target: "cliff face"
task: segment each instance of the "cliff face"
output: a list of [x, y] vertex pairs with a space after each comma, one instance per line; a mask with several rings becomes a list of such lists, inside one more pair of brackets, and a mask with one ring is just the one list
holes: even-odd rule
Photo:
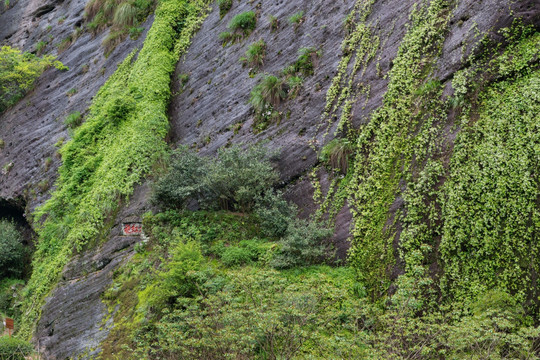
[[[268, 142], [268, 147], [280, 150], [279, 168], [287, 198], [299, 205], [303, 217], [314, 213], [327, 202], [336, 209], [322, 211], [321, 218], [330, 218], [335, 226], [334, 241], [338, 248], [338, 257], [346, 258], [359, 209], [357, 201], [352, 215], [349, 205], [357, 200], [350, 196], [340, 200], [333, 197], [336, 176], [319, 163], [318, 151], [337, 135], [366, 126], [374, 112], [382, 106], [388, 89], [390, 71], [411, 25], [411, 14], [415, 6], [422, 6], [423, 2], [414, 0], [344, 1], [305, 0], [285, 1], [234, 2], [232, 9], [221, 19], [216, 5], [193, 38], [187, 53], [177, 65], [171, 84], [173, 95], [169, 106], [170, 134], [168, 139], [172, 146], [183, 144], [199, 150], [201, 154], [214, 154], [218, 149], [231, 144]], [[74, 111], [85, 113], [94, 95], [132, 50], [141, 47], [146, 35], [146, 30], [139, 39], [123, 41], [108, 57], [104, 57], [101, 44], [107, 32], [94, 36], [84, 32], [57, 58], [71, 69], [65, 73], [50, 68], [38, 80], [34, 89], [12, 108], [0, 115], [0, 137], [6, 145], [0, 152], [0, 167], [13, 162], [11, 170], [0, 177], [0, 197], [27, 209], [27, 216], [50, 196], [48, 190], [53, 190], [60, 162], [55, 145], [60, 139], [71, 137], [62, 119]], [[130, 200], [107, 225], [103, 242], [89, 250], [75, 255], [63, 271], [60, 281], [47, 297], [33, 340], [47, 359], [88, 358], [97, 354], [115, 320], [102, 301], [102, 295], [111, 283], [112, 273], [133, 254], [133, 247], [141, 238], [120, 235], [122, 223], [129, 218], [138, 219], [149, 208], [147, 183], [138, 186]], [[451, 11], [439, 14], [444, 25], [433, 54], [420, 60], [430, 64], [430, 77], [440, 82], [443, 97], [453, 95], [452, 81], [456, 72], [469, 67], [468, 58], [485, 50], [479, 43], [486, 34], [495, 43], [505, 43], [498, 30], [511, 26], [517, 18], [540, 29], [540, 4], [536, 1], [462, 0], [451, 3]], [[34, 52], [39, 41], [47, 42], [44, 52], [57, 53], [56, 45], [83, 24], [84, 0], [42, 2], [30, 0], [17, 0], [0, 11], [0, 42]], [[279, 118], [269, 122], [265, 128], [258, 127], [249, 99], [251, 91], [258, 83], [263, 73], [279, 75], [282, 70], [296, 61], [302, 48], [313, 48], [320, 53], [313, 57], [314, 73], [306, 77], [296, 98], [287, 100], [278, 106]], [[219, 36], [234, 15], [250, 10], [256, 11], [258, 19], [255, 31], [239, 43], [223, 46]], [[405, 212], [403, 193], [393, 192], [382, 223], [395, 228], [391, 242], [398, 249], [402, 225], [398, 214]], [[455, 140], [461, 129], [456, 124], [456, 114], [450, 110], [437, 140], [448, 157], [443, 163], [448, 168]], [[251, 43], [264, 39], [267, 54], [260, 68], [242, 65], [240, 61]], [[332, 106], [328, 91], [337, 81], [350, 87], [341, 101], [350, 107]], [[359, 29], [357, 24], [363, 24], [370, 34], [352, 49], [345, 48], [342, 41]], [[392, 281], [405, 272], [403, 260], [396, 251], [394, 264], [386, 271]], [[288, 23], [289, 17], [303, 10], [303, 17], [299, 24]], [[348, 29], [345, 21], [353, 10], [360, 13]], [[429, 269], [438, 278], [437, 267], [442, 265], [435, 260]], [[152, 25], [152, 15], [143, 26], [147, 29]], [[347, 119], [345, 128], [340, 120], [344, 112]], [[279, 21], [273, 29], [271, 15]], [[343, 67], [343, 57], [353, 56]], [[406, 188], [402, 180], [397, 188]]]

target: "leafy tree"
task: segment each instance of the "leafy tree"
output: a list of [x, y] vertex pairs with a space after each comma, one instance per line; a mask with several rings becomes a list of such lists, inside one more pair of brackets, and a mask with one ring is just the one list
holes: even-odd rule
[[261, 146], [253, 146], [244, 150], [239, 145], [220, 150], [216, 158], [210, 158], [200, 157], [185, 147], [180, 148], [174, 153], [169, 173], [156, 184], [154, 199], [165, 207], [184, 207], [189, 199], [197, 200], [200, 206], [205, 209], [219, 209], [243, 211], [250, 211], [254, 206], [259, 196], [278, 181], [278, 176], [270, 160], [273, 155]]
[[7, 220], [0, 220], [0, 277], [21, 277], [24, 266], [25, 249], [22, 243], [22, 237], [14, 223]]
[[280, 242], [280, 250], [273, 259], [271, 265], [276, 268], [281, 269], [318, 264], [323, 262], [329, 257], [331, 246], [324, 241], [331, 237], [333, 232], [331, 230], [321, 227], [314, 222], [297, 219], [289, 225], [287, 234]]

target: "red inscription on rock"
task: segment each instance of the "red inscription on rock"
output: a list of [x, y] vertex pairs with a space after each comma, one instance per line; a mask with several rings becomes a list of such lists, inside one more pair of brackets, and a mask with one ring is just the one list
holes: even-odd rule
[[127, 223], [123, 225], [123, 234], [126, 235], [141, 235], [142, 233], [142, 224], [138, 223]]

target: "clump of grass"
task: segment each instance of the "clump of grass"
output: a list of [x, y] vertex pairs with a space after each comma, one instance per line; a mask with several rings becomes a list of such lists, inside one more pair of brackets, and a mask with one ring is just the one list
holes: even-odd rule
[[57, 48], [59, 53], [60, 53], [64, 51], [71, 46], [71, 45], [73, 41], [72, 35], [67, 36], [69, 37], [64, 38], [61, 42], [56, 45]]
[[333, 170], [341, 171], [342, 173], [346, 174], [349, 166], [349, 162], [350, 158], [354, 151], [354, 144], [345, 138], [336, 138], [331, 141], [325, 146], [322, 148], [320, 156], [321, 161], [331, 168]]
[[142, 33], [145, 29], [144, 27], [140, 27], [132, 26], [129, 30], [129, 35], [132, 40], [135, 40], [139, 38]]
[[288, 97], [292, 99], [296, 97], [300, 91], [303, 85], [303, 81], [304, 81], [301, 77], [297, 76], [292, 76], [287, 79], [288, 93]]
[[256, 120], [254, 125], [254, 129], [260, 131], [264, 130], [270, 122], [278, 122], [282, 115], [274, 109], [284, 100], [287, 98], [287, 85], [284, 80], [273, 75], [265, 75], [257, 86], [252, 90], [249, 102], [252, 106], [254, 110]]
[[107, 37], [103, 40], [102, 45], [104, 46], [105, 50], [105, 56], [108, 57], [115, 47], [121, 43], [124, 38], [125, 34], [123, 30], [118, 30], [114, 31], [111, 31]]
[[286, 98], [287, 94], [285, 88], [285, 84], [283, 80], [273, 75], [267, 75], [262, 78], [260, 83], [256, 86], [251, 93], [250, 101], [257, 113], [261, 113], [268, 109], [268, 107], [273, 107], [277, 106]]
[[252, 44], [251, 44], [245, 54], [246, 56], [241, 58], [240, 61], [245, 65], [249, 65], [254, 67], [258, 67], [264, 65], [264, 59], [266, 55], [266, 44], [264, 40], [260, 40]]
[[64, 124], [68, 127], [72, 129], [79, 126], [82, 122], [82, 116], [79, 110], [68, 115], [64, 121]]
[[299, 51], [299, 55], [298, 59], [294, 63], [283, 70], [283, 76], [294, 76], [298, 74], [305, 76], [310, 76], [314, 74], [314, 70], [316, 61], [321, 55], [322, 57], [322, 52], [312, 47], [307, 48], [301, 48]]
[[129, 26], [133, 26], [137, 19], [138, 9], [129, 2], [124, 2], [118, 6], [115, 11], [113, 20], [113, 24], [119, 27]]
[[233, 2], [232, 0], [218, 0], [218, 4], [220, 12], [220, 18], [223, 18], [229, 11], [232, 8]]
[[249, 11], [237, 15], [229, 22], [228, 27], [230, 31], [221, 33], [220, 38], [224, 45], [237, 42], [250, 35], [253, 30], [255, 29], [257, 20], [255, 12]]
[[39, 41], [36, 45], [36, 52], [39, 56], [40, 55], [46, 46], [48, 44], [44, 41]]
[[288, 20], [291, 25], [294, 25], [295, 30], [297, 30], [300, 25], [305, 21], [304, 12], [302, 11], [300, 11], [290, 16]]
[[277, 30], [279, 26], [279, 22], [278, 18], [272, 15], [269, 15], [268, 17], [270, 24], [272, 33], [273, 32]]
[[180, 88], [182, 92], [184, 91], [186, 86], [189, 81], [190, 77], [189, 74], [185, 73], [181, 73], [183, 74], [178, 75], [178, 80], [180, 84]]
[[53, 161], [51, 157], [47, 157], [44, 162], [44, 171], [48, 171], [53, 162]]
[[87, 21], [86, 28], [94, 34], [95, 34], [111, 26], [111, 31], [103, 43], [105, 50], [105, 55], [108, 56], [117, 45], [129, 35], [133, 39], [137, 39], [143, 32], [145, 28], [139, 27], [151, 10], [155, 1], [153, 0], [90, 0], [85, 7], [85, 18]]
[[70, 89], [67, 93], [66, 93], [68, 97], [70, 97], [76, 94], [77, 94], [78, 90], [75, 88]]

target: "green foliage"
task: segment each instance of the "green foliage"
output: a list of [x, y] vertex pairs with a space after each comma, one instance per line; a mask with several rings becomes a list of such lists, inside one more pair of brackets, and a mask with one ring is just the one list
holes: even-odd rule
[[155, 197], [156, 201], [167, 207], [183, 207], [189, 199], [197, 200], [200, 206], [205, 209], [225, 209], [247, 211], [251, 210], [255, 204], [258, 197], [267, 189], [273, 186], [277, 182], [278, 177], [270, 161], [271, 154], [261, 146], [254, 146], [244, 150], [238, 146], [220, 150], [216, 158], [204, 158], [200, 157], [185, 147], [180, 148], [174, 155], [170, 172], [156, 184]]
[[241, 58], [240, 61], [245, 65], [249, 65], [255, 67], [261, 67], [264, 63], [264, 59], [266, 55], [266, 44], [264, 40], [259, 40], [249, 46], [245, 54], [246, 56]]
[[128, 26], [130, 27], [134, 25], [137, 19], [138, 10], [135, 6], [128, 2], [122, 2], [116, 9], [114, 14], [113, 21], [114, 25], [121, 27]]
[[279, 238], [285, 235], [292, 220], [295, 216], [297, 211], [295, 207], [287, 202], [283, 197], [282, 193], [271, 190], [267, 190], [261, 198], [257, 200], [257, 204], [254, 210], [255, 215], [259, 218], [262, 235], [272, 238]]
[[220, 12], [220, 18], [223, 18], [229, 11], [232, 7], [233, 3], [233, 0], [218, 0], [218, 4]]
[[266, 253], [268, 249], [265, 242], [262, 242], [255, 239], [251, 240], [243, 240], [239, 242], [238, 246], [232, 246], [226, 247], [221, 255], [221, 259], [224, 265], [230, 267], [236, 267], [249, 264], [252, 264], [258, 261]]
[[19, 279], [9, 278], [3, 278], [0, 282], [0, 318], [2, 315], [13, 318], [17, 321], [20, 315], [18, 306], [20, 303], [20, 291], [24, 286], [24, 281]]
[[67, 68], [58, 61], [56, 61], [54, 56], [48, 55], [41, 58], [35, 56], [29, 53], [24, 53], [14, 48], [7, 46], [0, 47], [0, 113], [12, 106], [26, 94], [33, 87], [34, 83], [44, 70], [52, 66], [60, 70], [67, 70]]
[[[168, 132], [167, 106], [170, 96], [170, 80], [177, 60], [188, 47], [191, 37], [204, 19], [208, 8], [208, 1], [180, 1], [166, 0], [160, 2], [155, 15], [155, 19], [142, 48], [135, 59], [135, 52], [131, 53], [95, 96], [85, 122], [75, 130], [72, 139], [59, 150], [63, 160], [55, 190], [50, 199], [36, 211], [35, 216], [39, 237], [33, 262], [33, 274], [27, 286], [23, 308], [26, 315], [22, 320], [20, 331], [23, 336], [29, 336], [35, 323], [39, 317], [43, 300], [57, 281], [61, 271], [75, 251], [79, 251], [92, 240], [98, 242], [100, 234], [106, 233], [106, 219], [114, 217], [121, 201], [131, 195], [134, 186], [142, 177], [150, 172], [153, 165], [165, 155], [167, 147], [163, 140]], [[151, 59], [161, 59], [157, 63]]]
[[78, 127], [82, 122], [82, 117], [81, 112], [77, 111], [68, 115], [64, 121], [64, 124], [68, 127], [72, 129]]
[[171, 257], [164, 270], [160, 275], [158, 281], [152, 286], [147, 287], [140, 295], [141, 298], [150, 297], [148, 305], [158, 309], [162, 308], [167, 305], [174, 305], [179, 298], [192, 297], [197, 294], [197, 279], [196, 272], [201, 270], [205, 260], [201, 252], [199, 244], [192, 242], [179, 242], [170, 252]]
[[304, 12], [302, 11], [300, 11], [290, 16], [288, 20], [290, 24], [295, 26], [295, 30], [296, 29], [305, 21]]
[[249, 11], [237, 15], [229, 22], [228, 27], [231, 31], [238, 32], [243, 32], [244, 36], [248, 36], [256, 27], [257, 18], [255, 12]]
[[47, 44], [45, 41], [39, 41], [36, 45], [36, 52], [38, 55], [42, 53]]
[[350, 158], [354, 151], [354, 144], [345, 138], [335, 138], [326, 145], [321, 149], [320, 158], [322, 162], [323, 162], [333, 170], [338, 170], [345, 174], [346, 174], [349, 167]]
[[285, 76], [293, 76], [297, 74], [300, 74], [306, 77], [314, 74], [315, 63], [318, 58], [322, 56], [322, 52], [312, 47], [308, 48], [301, 48], [299, 51], [299, 56], [296, 62], [284, 69], [283, 74]]
[[[440, 251], [445, 265], [445, 275], [442, 282], [444, 290], [462, 300], [483, 292], [495, 286], [515, 294], [516, 298], [524, 301], [539, 284], [531, 279], [531, 274], [540, 270], [537, 259], [540, 254], [540, 248], [537, 241], [540, 216], [538, 205], [538, 177], [529, 175], [537, 172], [540, 143], [538, 116], [540, 105], [538, 94], [540, 90], [540, 71], [523, 67], [515, 78], [493, 84], [480, 97], [478, 116], [473, 127], [461, 132], [458, 136], [450, 166], [449, 179], [444, 186], [444, 205], [442, 213], [444, 221]], [[519, 63], [520, 49], [540, 49], [540, 34], [507, 50], [514, 54], [512, 62]], [[509, 58], [507, 52], [501, 57]], [[471, 121], [464, 116], [464, 121]]]
[[86, 28], [95, 34], [105, 29], [110, 27], [110, 32], [103, 42], [106, 56], [111, 53], [114, 48], [125, 39], [128, 33], [132, 39], [138, 38], [144, 29], [139, 26], [146, 18], [153, 8], [155, 3], [153, 0], [92, 0], [86, 3], [85, 12], [85, 17], [87, 21]]
[[8, 220], [2, 219], [0, 222], [0, 278], [5, 277], [20, 277], [24, 269], [24, 263], [26, 251], [22, 243], [22, 236], [14, 223]]
[[245, 268], [236, 271], [229, 271], [225, 280], [217, 281], [215, 277], [204, 276], [199, 286], [202, 293], [196, 300], [184, 299], [179, 306], [169, 312], [158, 322], [151, 324], [137, 332], [136, 339], [137, 346], [132, 358], [148, 358], [152, 359], [175, 358], [211, 359], [220, 358], [280, 359], [305, 358], [363, 358], [364, 352], [361, 345], [352, 339], [354, 332], [354, 312], [359, 309], [359, 302], [350, 296], [346, 286], [349, 282], [346, 275], [332, 278], [330, 269], [314, 270], [310, 273], [285, 277], [276, 271]]
[[0, 359], [5, 360], [26, 360], [27, 356], [32, 354], [34, 350], [32, 345], [28, 342], [14, 337], [2, 336], [0, 339]]
[[303, 220], [296, 220], [290, 224], [286, 236], [279, 242], [280, 247], [272, 260], [271, 264], [274, 268], [281, 269], [318, 264], [325, 262], [332, 256], [330, 242], [328, 241], [334, 232], [328, 229], [323, 228], [314, 222]]
[[[358, 271], [360, 281], [366, 285], [369, 293], [374, 299], [386, 296], [389, 284], [389, 275], [397, 255], [393, 246], [394, 230], [388, 219], [389, 209], [399, 191], [399, 182], [409, 180], [411, 161], [414, 157], [421, 164], [435, 143], [433, 139], [438, 130], [432, 126], [443, 112], [439, 93], [429, 93], [424, 91], [422, 96], [417, 94], [417, 90], [429, 76], [432, 62], [444, 39], [443, 34], [450, 18], [451, 8], [447, 1], [438, 0], [423, 4], [411, 11], [411, 24], [402, 42], [389, 74], [389, 85], [381, 107], [371, 115], [369, 123], [362, 128], [357, 140], [357, 153], [362, 155], [355, 158], [354, 168], [349, 186], [349, 203], [353, 209], [354, 225], [352, 245], [350, 252], [350, 261]], [[407, 258], [406, 276], [410, 273], [416, 281], [426, 281], [422, 288], [429, 289], [429, 281], [423, 277], [428, 271], [422, 256], [430, 252], [431, 244], [422, 245], [421, 234], [429, 238], [428, 226], [418, 224], [426, 207], [406, 213], [411, 218], [404, 220], [412, 226], [401, 234], [401, 258]], [[361, 28], [356, 35], [361, 43], [369, 41], [369, 29]], [[357, 41], [354, 36], [344, 42], [343, 49], [353, 51]], [[348, 119], [352, 103], [346, 101], [343, 109]], [[338, 99], [338, 104], [349, 97], [347, 89]], [[435, 181], [438, 173], [434, 171], [431, 181]], [[423, 202], [419, 198], [414, 204]], [[437, 221], [432, 215], [431, 221]]]
[[249, 11], [237, 15], [229, 22], [228, 27], [231, 32], [222, 32], [219, 36], [220, 40], [222, 41], [223, 45], [227, 45], [229, 43], [236, 43], [244, 38], [249, 36], [256, 26], [257, 18], [255, 12]]
[[287, 95], [284, 81], [281, 79], [273, 75], [264, 75], [259, 84], [255, 86], [251, 93], [249, 102], [253, 106], [256, 116], [260, 120], [268, 120], [272, 118], [274, 113], [274, 108], [281, 103], [281, 101], [285, 99]]
[[269, 15], [268, 17], [270, 24], [272, 32], [277, 31], [279, 27], [279, 19], [276, 17], [272, 15]]

